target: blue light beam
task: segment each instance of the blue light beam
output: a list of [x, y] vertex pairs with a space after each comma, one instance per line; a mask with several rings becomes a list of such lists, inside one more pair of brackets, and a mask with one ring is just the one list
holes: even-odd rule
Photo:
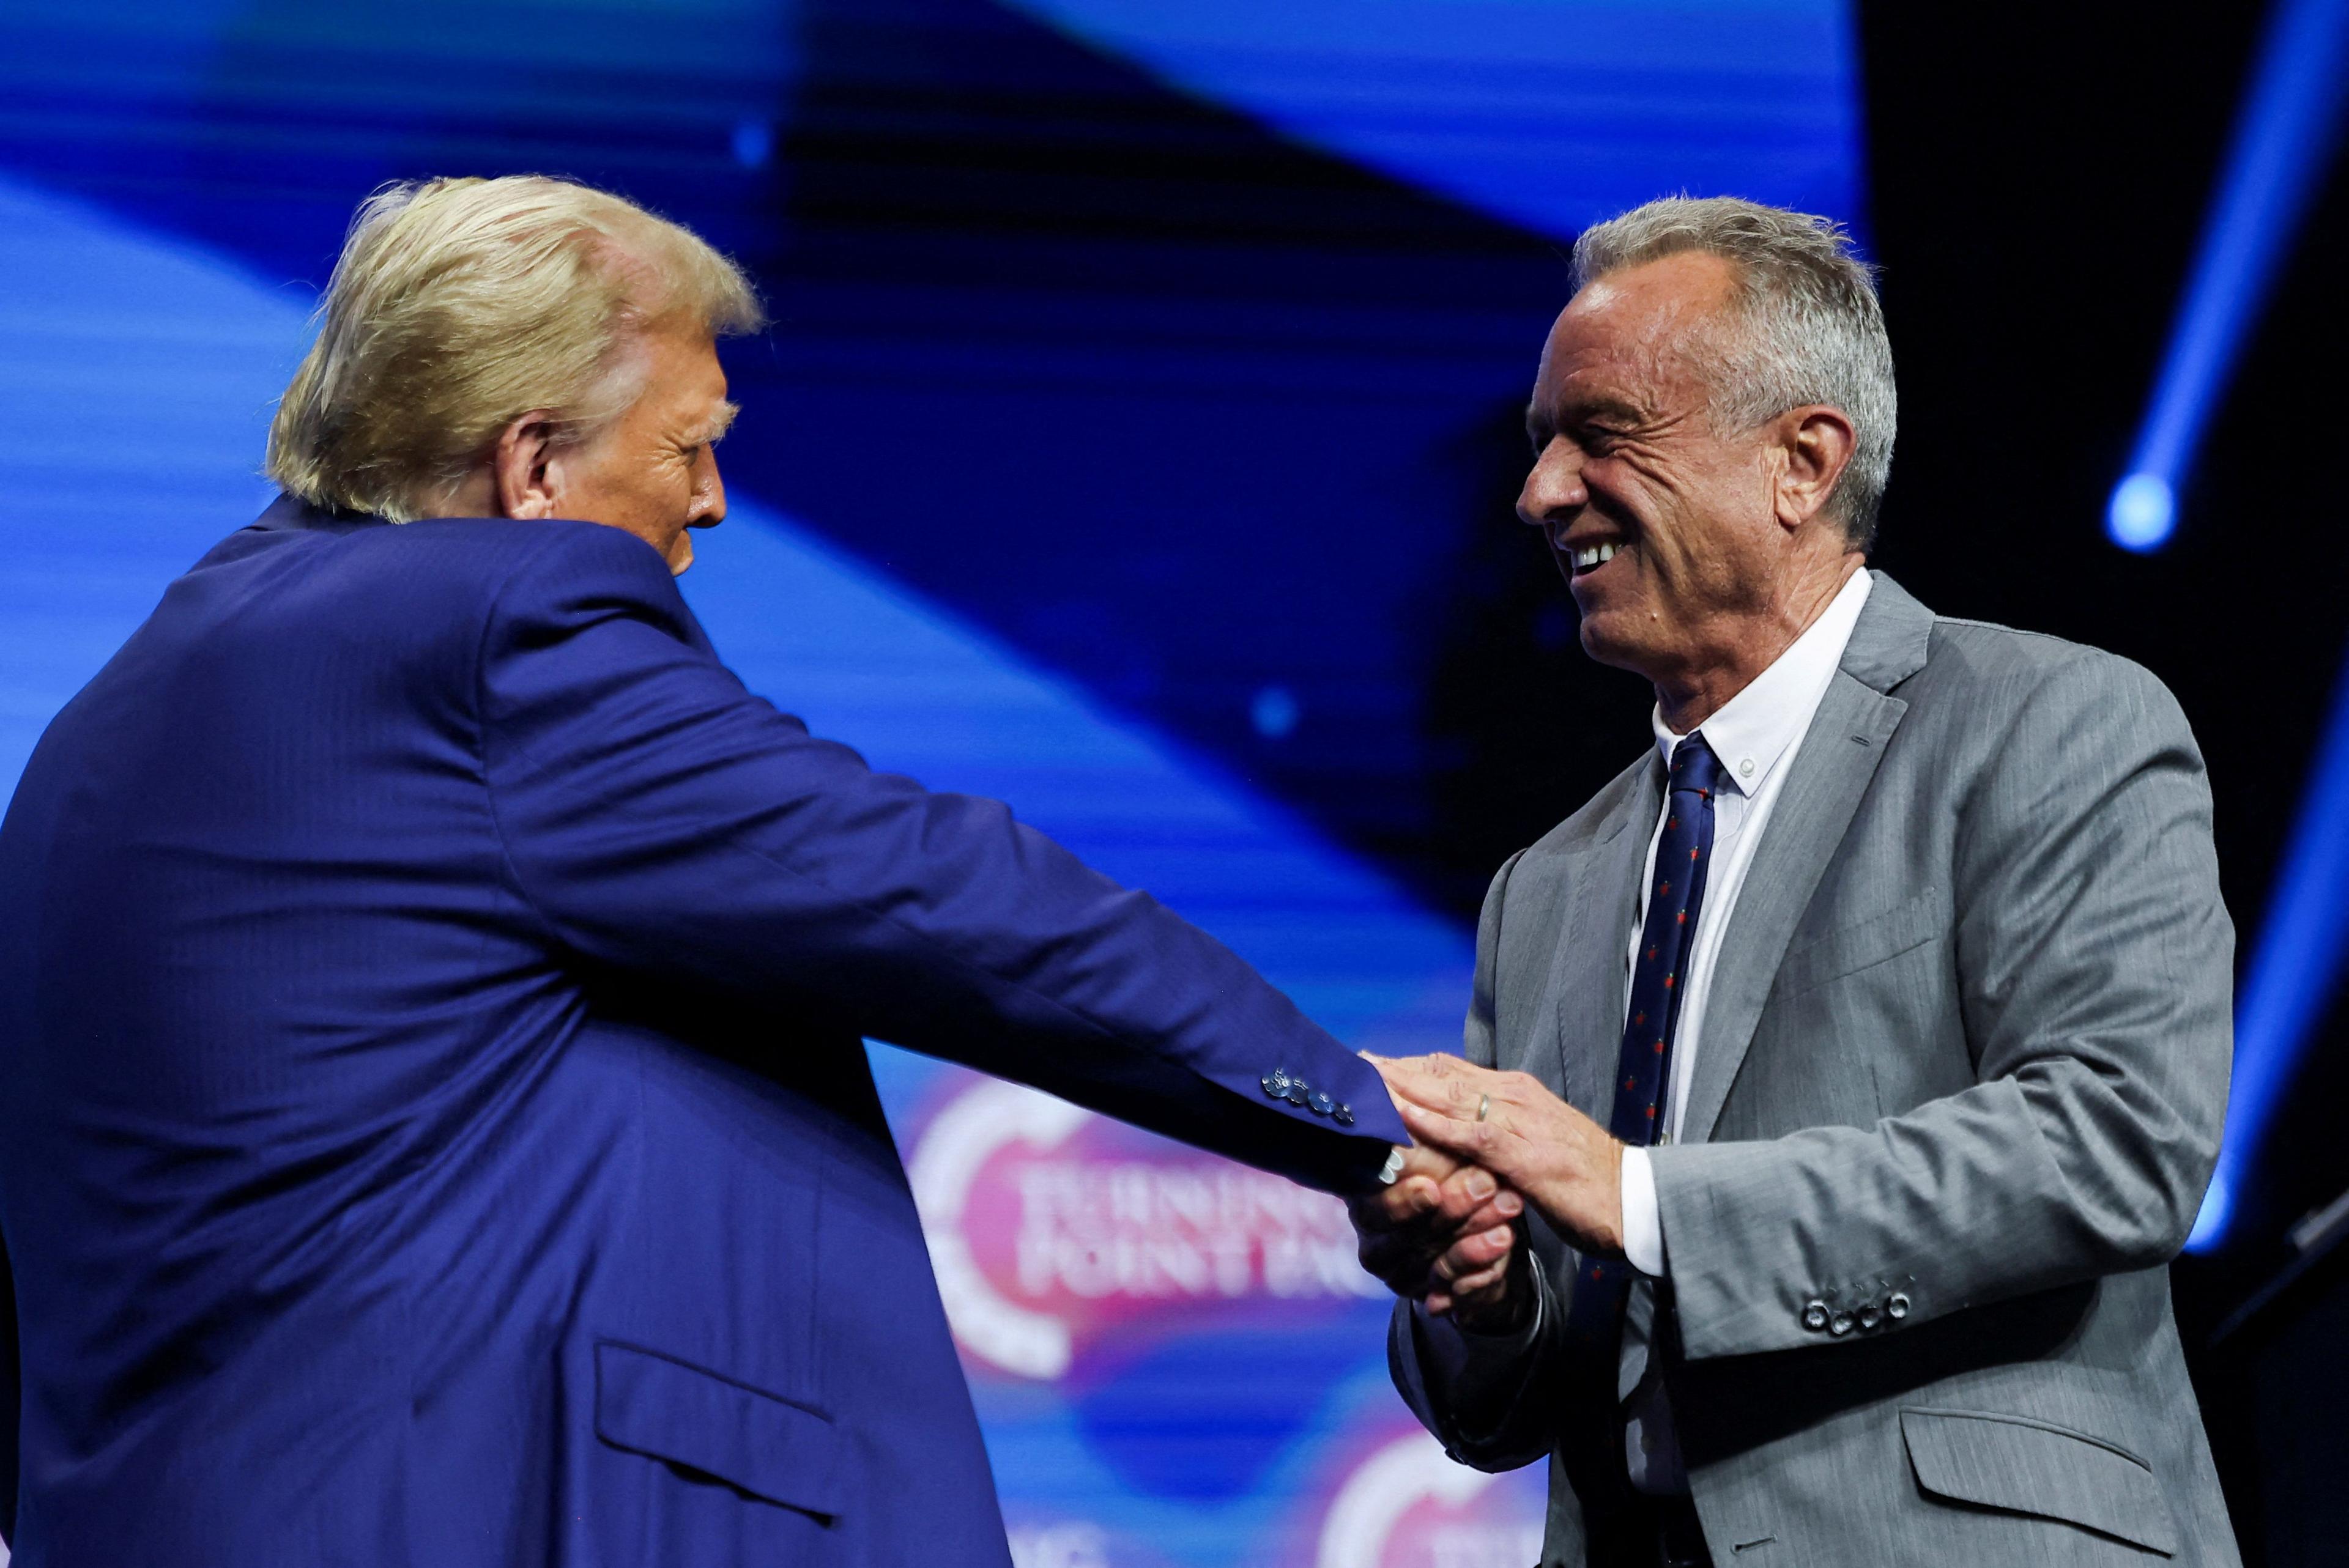
[[2310, 1035], [2321, 1021], [2349, 945], [2349, 920], [2343, 917], [2343, 888], [2349, 885], [2349, 663], [2344, 663], [2331, 717], [2308, 777], [2309, 782], [2289, 843], [2292, 848], [2277, 882], [2238, 999], [2233, 1081], [2218, 1167], [2187, 1243], [2189, 1253], [2209, 1252], [2222, 1242], [2269, 1121]]
[[2202, 436], [2277, 266], [2335, 141], [2349, 74], [2349, 0], [2275, 0], [2214, 204], [2207, 220], [2181, 309], [2128, 469], [2112, 493], [2106, 526], [2114, 543], [2138, 553], [2160, 549], [2175, 533], [2178, 498]]

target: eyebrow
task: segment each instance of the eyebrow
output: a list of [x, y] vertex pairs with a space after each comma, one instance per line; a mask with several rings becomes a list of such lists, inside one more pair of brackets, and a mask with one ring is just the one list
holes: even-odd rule
[[740, 411], [740, 406], [730, 401], [721, 404], [705, 427], [699, 439], [702, 444], [715, 443], [726, 435]]

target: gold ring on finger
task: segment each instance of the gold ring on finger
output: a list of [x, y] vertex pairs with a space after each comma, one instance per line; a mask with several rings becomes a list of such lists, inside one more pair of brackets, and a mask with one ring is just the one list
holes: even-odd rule
[[1481, 1094], [1475, 1120], [1482, 1123], [1487, 1119], [1490, 1109], [1490, 1094]]

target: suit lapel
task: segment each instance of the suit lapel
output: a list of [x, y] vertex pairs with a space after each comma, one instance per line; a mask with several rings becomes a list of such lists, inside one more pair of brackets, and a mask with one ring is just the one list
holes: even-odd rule
[[1842, 841], [1908, 705], [1888, 692], [1924, 665], [1932, 614], [1879, 573], [1836, 676], [1808, 729], [1740, 892], [1713, 974], [1681, 1136], [1688, 1143], [1709, 1140], [1748, 1049], [1789, 941]]
[[1556, 1013], [1561, 1082], [1567, 1098], [1603, 1125], [1609, 1119], [1626, 1005], [1627, 963], [1636, 890], [1662, 799], [1662, 769], [1651, 752], [1636, 782], [1569, 870], [1568, 920], [1550, 973], [1550, 1003]]

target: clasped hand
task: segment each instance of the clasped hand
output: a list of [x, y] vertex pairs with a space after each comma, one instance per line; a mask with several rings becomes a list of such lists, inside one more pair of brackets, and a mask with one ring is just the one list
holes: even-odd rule
[[1478, 1332], [1504, 1333], [1521, 1326], [1533, 1299], [1521, 1221], [1528, 1205], [1577, 1250], [1613, 1256], [1622, 1251], [1619, 1142], [1529, 1075], [1483, 1068], [1447, 1055], [1391, 1059], [1371, 1056], [1415, 1141], [1394, 1184], [1351, 1205], [1363, 1266], [1398, 1294]]

